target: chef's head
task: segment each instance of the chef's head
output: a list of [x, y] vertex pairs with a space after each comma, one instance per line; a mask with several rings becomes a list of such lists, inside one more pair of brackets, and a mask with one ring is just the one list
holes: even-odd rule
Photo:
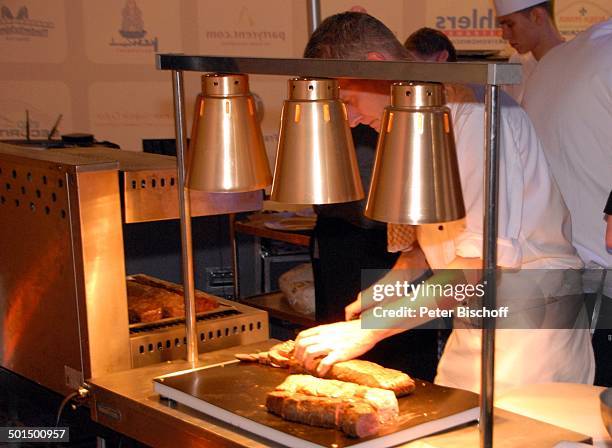
[[[397, 39], [391, 30], [378, 20], [366, 13], [350, 11], [330, 16], [324, 20], [311, 36], [304, 51], [304, 58], [311, 58], [390, 61], [395, 60], [410, 60], [410, 54]], [[390, 81], [355, 79], [340, 79], [341, 97], [347, 104], [348, 108], [349, 122], [352, 127], [362, 124], [368, 125], [379, 131], [381, 118], [384, 107], [390, 103]]]
[[554, 23], [553, 18], [553, 10], [552, 1], [532, 0], [494, 0], [497, 17], [497, 22], [502, 31], [502, 37], [519, 53], [523, 54], [534, 50], [537, 46], [541, 38], [542, 33], [547, 31], [550, 25]]
[[423, 27], [412, 33], [405, 41], [404, 45], [414, 59], [419, 61], [436, 62], [457, 62], [457, 57], [456, 50], [450, 39], [441, 31], [427, 27]]

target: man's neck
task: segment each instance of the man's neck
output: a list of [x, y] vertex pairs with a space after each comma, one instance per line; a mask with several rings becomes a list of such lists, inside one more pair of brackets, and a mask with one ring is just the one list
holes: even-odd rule
[[531, 52], [536, 60], [538, 61], [548, 53], [551, 49], [564, 42], [564, 38], [560, 34], [554, 25], [550, 24], [545, 32], [542, 33], [542, 36], [537, 46], [531, 50]]

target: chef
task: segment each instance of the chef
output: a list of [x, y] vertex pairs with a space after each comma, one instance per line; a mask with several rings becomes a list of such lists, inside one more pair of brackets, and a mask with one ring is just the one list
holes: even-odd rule
[[[602, 211], [612, 184], [612, 57], [612, 18], [592, 26], [568, 42], [558, 46], [542, 59], [526, 86], [523, 105], [531, 120], [541, 141], [553, 175], [571, 214], [572, 226], [572, 241], [587, 269], [583, 282], [585, 291], [592, 294], [592, 300], [601, 300], [601, 309], [593, 341], [598, 365], [596, 385], [612, 385], [611, 353], [612, 325], [612, 255], [607, 252], [602, 240], [606, 225]], [[602, 274], [602, 268], [609, 270], [605, 278]], [[599, 290], [603, 293], [603, 298], [597, 298]]]
[[529, 0], [494, 0], [497, 16], [497, 22], [502, 31], [502, 37], [517, 51], [510, 57], [509, 62], [522, 64], [522, 79], [520, 84], [504, 86], [504, 88], [518, 103], [522, 105], [526, 83], [536, 69], [538, 62], [551, 50], [565, 41], [554, 24], [553, 1]]
[[[388, 246], [386, 224], [369, 219], [364, 214], [365, 200], [314, 206], [318, 218], [311, 239], [311, 253], [315, 286], [317, 323], [328, 323], [343, 319], [345, 315], [345, 307], [352, 302], [362, 287], [368, 286], [394, 265], [402, 248], [413, 243], [415, 238], [394, 238]], [[433, 329], [408, 332], [387, 339], [365, 355], [365, 359], [399, 370], [409, 371], [423, 379], [433, 380], [438, 362], [438, 331]], [[367, 196], [374, 162], [377, 133], [372, 127], [352, 123], [352, 133], [361, 179]], [[394, 356], [398, 348], [406, 345], [418, 345], [422, 349], [405, 357]], [[309, 44], [304, 51], [304, 58], [321, 58], [320, 48]], [[362, 278], [362, 269], [375, 274], [366, 279]], [[420, 272], [425, 278], [430, 273], [426, 265]], [[393, 225], [389, 225], [389, 232], [396, 236]]]
[[[544, 276], [539, 283], [549, 288], [566, 283], [567, 269], [581, 269], [582, 264], [568, 240], [568, 213], [550, 173], [541, 148], [528, 117], [515, 103], [508, 103], [502, 110], [500, 168], [498, 266], [516, 271], [535, 269]], [[417, 226], [416, 234], [420, 247], [402, 253], [393, 269], [379, 283], [393, 284], [411, 280], [409, 268], [429, 265], [436, 274], [423, 283], [423, 291], [431, 291], [427, 286], [473, 284], [479, 280], [474, 274], [482, 267], [483, 213], [483, 165], [484, 107], [468, 89], [456, 89], [453, 97], [464, 102], [449, 104], [453, 118], [462, 188], [467, 214], [464, 221]], [[543, 330], [509, 329], [496, 331], [496, 389], [498, 393], [520, 384], [553, 381], [593, 383], [594, 363], [588, 329], [545, 329]], [[358, 299], [350, 308], [350, 317], [357, 316], [361, 318], [312, 328], [298, 334], [295, 356], [309, 368], [319, 361], [318, 372], [323, 375], [334, 363], [358, 357], [373, 347], [378, 341], [426, 322], [433, 318], [426, 314], [407, 319], [387, 319], [377, 327], [364, 328], [363, 322], [375, 322], [372, 308], [366, 309]], [[375, 60], [393, 60], [408, 59], [407, 51], [384, 24], [367, 14], [348, 12], [328, 17], [313, 34], [307, 46], [324, 58]], [[481, 329], [465, 327], [453, 330], [441, 359], [436, 378], [436, 383], [475, 391], [479, 391]], [[379, 131], [383, 108], [389, 104], [389, 82], [369, 80], [341, 80], [341, 94], [348, 107], [349, 120], [352, 126], [362, 122]], [[407, 307], [451, 308], [457, 298], [418, 293], [410, 297], [388, 297], [377, 303], [384, 308]], [[536, 282], [523, 282], [521, 292], [538, 294]], [[372, 297], [371, 287], [359, 295]], [[405, 351], [420, 349], [406, 346]], [[573, 322], [578, 328], [582, 322]]]

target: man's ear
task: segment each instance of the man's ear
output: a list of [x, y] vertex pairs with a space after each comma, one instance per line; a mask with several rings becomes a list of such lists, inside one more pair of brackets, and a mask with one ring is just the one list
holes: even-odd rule
[[449, 54], [447, 50], [443, 50], [438, 52], [435, 54], [435, 62], [447, 62], [448, 60]]
[[389, 59], [382, 53], [374, 51], [366, 53], [366, 60], [377, 61], [385, 61]]
[[531, 9], [529, 13], [531, 21], [539, 25], [545, 24], [548, 21], [549, 17], [547, 12], [544, 8], [540, 7], [536, 7]]

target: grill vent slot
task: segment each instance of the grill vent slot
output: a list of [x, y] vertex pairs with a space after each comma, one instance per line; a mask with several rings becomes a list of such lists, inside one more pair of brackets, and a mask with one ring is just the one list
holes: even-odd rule
[[16, 166], [12, 167], [0, 164], [0, 206], [8, 207], [4, 211], [10, 213], [16, 212], [33, 214], [38, 217], [43, 216], [63, 219], [67, 219], [67, 195], [65, 191], [65, 180], [61, 177], [64, 173], [59, 173]]
[[[143, 345], [138, 346], [138, 354], [145, 354], [146, 351], [150, 352], [166, 350], [174, 348], [178, 348], [187, 343], [186, 337], [184, 337], [182, 341], [178, 338], [174, 338], [174, 343], [169, 339], [162, 341], [158, 341], [155, 348], [153, 343], [149, 343], [147, 348]], [[223, 334], [221, 330], [217, 330], [216, 337], [212, 332], [208, 332], [208, 337], [204, 331], [199, 332], [199, 339], [202, 343], [207, 340], [217, 339], [223, 337]], [[230, 336], [230, 329], [225, 327], [225, 337]], [[234, 335], [238, 333], [238, 328], [234, 326], [231, 334]], [[257, 328], [261, 329], [261, 322], [257, 321]], [[254, 330], [249, 330], [250, 332]]]

